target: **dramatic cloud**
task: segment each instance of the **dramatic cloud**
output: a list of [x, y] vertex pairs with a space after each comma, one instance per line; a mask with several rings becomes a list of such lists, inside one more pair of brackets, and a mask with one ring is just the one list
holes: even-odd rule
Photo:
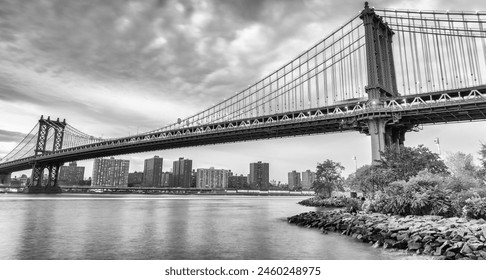
[[19, 142], [25, 137], [25, 133], [11, 131], [0, 129], [0, 142]]
[[[364, 1], [345, 0], [335, 1], [309, 0], [291, 1], [269, 0], [84, 0], [0, 0], [0, 102], [2, 119], [8, 119], [0, 125], [0, 154], [11, 146], [5, 142], [10, 136], [2, 131], [29, 131], [41, 115], [64, 118], [73, 126], [94, 136], [116, 137], [159, 128], [200, 111], [213, 104], [231, 96], [289, 61], [353, 17], [363, 8]], [[464, 9], [465, 3], [450, 0], [444, 1], [380, 1], [370, 1], [371, 6], [392, 8], [433, 9]], [[467, 10], [483, 9], [483, 1], [467, 1]], [[307, 154], [298, 148], [294, 154]], [[242, 155], [249, 153], [246, 149], [240, 149]], [[259, 146], [257, 150], [269, 150]]]

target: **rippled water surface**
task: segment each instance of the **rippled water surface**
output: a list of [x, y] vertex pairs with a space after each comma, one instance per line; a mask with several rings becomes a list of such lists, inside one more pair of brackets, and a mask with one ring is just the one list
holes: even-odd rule
[[228, 259], [233, 260], [250, 259], [402, 259], [408, 256], [371, 247], [347, 237], [336, 234], [324, 235], [317, 230], [300, 227], [286, 223], [286, 217], [315, 209], [296, 204], [302, 197], [199, 196], [102, 195], [59, 194], [55, 195], [0, 194], [0, 259], [191, 259]]

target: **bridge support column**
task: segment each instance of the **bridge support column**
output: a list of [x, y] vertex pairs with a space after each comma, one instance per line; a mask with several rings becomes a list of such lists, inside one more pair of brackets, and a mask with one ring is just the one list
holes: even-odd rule
[[[42, 165], [37, 165], [35, 164], [32, 169], [31, 184], [25, 189], [25, 193], [61, 193], [62, 191], [58, 183], [58, 177], [60, 166], [59, 164], [50, 165], [46, 166]], [[47, 178], [44, 178], [44, 172], [47, 168], [47, 172], [48, 170]]]
[[380, 153], [385, 151], [385, 149], [389, 148], [396, 149], [398, 152], [400, 148], [404, 146], [405, 137], [405, 133], [411, 130], [411, 126], [397, 123], [392, 121], [392, 119], [382, 118], [373, 118], [368, 120], [368, 133], [371, 137], [372, 160], [372, 164], [376, 164], [381, 158], [381, 154]]
[[0, 173], [0, 185], [2, 185], [9, 186], [11, 183], [11, 173]]
[[368, 122], [369, 134], [371, 137], [372, 162], [375, 165], [376, 161], [381, 159], [380, 153], [384, 151], [386, 147], [385, 139], [386, 133], [386, 128], [385, 130], [386, 123], [385, 119], [378, 118], [374, 119], [370, 119]]

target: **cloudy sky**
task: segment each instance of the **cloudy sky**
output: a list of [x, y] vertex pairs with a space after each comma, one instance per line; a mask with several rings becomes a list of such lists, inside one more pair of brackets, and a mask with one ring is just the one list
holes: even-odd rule
[[[0, 157], [6, 155], [36, 123], [41, 115], [64, 119], [74, 127], [91, 135], [106, 137], [119, 137], [159, 128], [205, 108], [232, 95], [295, 57], [359, 12], [363, 6], [363, 1], [338, 0], [265, 0], [188, 0], [184, 1], [160, 0], [21, 0], [0, 0], [0, 143]], [[316, 163], [328, 159], [339, 161], [346, 167], [345, 174], [355, 171], [353, 156], [357, 157], [358, 166], [371, 162], [370, 139], [365, 135], [351, 132], [199, 147], [120, 156], [131, 160], [130, 172], [143, 170], [143, 159], [158, 155], [164, 158], [164, 171], [171, 169], [171, 162], [179, 157], [192, 158], [194, 168], [211, 166], [228, 169], [240, 174], [249, 172], [249, 163], [261, 160], [270, 163], [270, 178], [286, 182], [288, 171], [314, 169]], [[423, 144], [436, 151], [435, 138], [440, 137], [442, 151], [461, 151], [477, 155], [481, 141], [486, 142], [486, 122], [435, 126], [427, 126], [420, 132], [407, 134], [406, 144], [412, 146]], [[371, 1], [371, 6], [383, 8], [408, 8], [434, 10], [484, 10], [483, 1], [393, 1]], [[86, 177], [91, 176], [91, 160], [79, 163], [87, 167]]]

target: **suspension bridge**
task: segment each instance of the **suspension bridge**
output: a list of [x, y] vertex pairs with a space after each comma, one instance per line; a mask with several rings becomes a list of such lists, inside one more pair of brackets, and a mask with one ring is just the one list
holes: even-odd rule
[[[60, 192], [57, 181], [59, 169], [65, 162], [132, 153], [212, 144], [346, 131], [356, 131], [371, 136], [372, 161], [380, 159], [380, 152], [387, 147], [398, 147], [404, 144], [406, 132], [417, 130], [421, 125], [482, 120], [486, 119], [486, 44], [486, 12], [421, 11], [371, 8], [366, 1], [364, 9], [326, 37], [275, 71], [233, 96], [199, 113], [158, 129], [127, 137], [109, 139], [92, 136], [79, 130], [62, 120], [42, 117], [20, 143], [0, 161], [0, 184], [7, 183], [12, 172], [32, 169], [31, 183], [27, 190], [34, 193]], [[47, 180], [42, 180], [46, 170]]]

